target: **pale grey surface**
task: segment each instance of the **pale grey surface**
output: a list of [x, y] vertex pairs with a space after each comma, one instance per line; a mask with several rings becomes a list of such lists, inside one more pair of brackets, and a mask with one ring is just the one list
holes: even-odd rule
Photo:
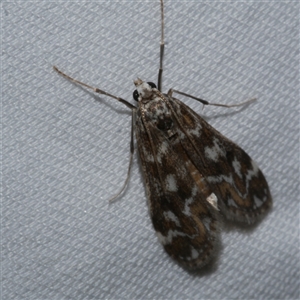
[[190, 274], [176, 264], [165, 254], [154, 234], [148, 213], [142, 175], [135, 155], [130, 183], [123, 197], [111, 205], [107, 201], [121, 186], [126, 176], [129, 155], [130, 113], [127, 108], [104, 96], [96, 96], [59, 77], [52, 69], [53, 63], [80, 80], [97, 86], [131, 101], [134, 79], [138, 76], [148, 81], [156, 81], [160, 30], [159, 1], [141, 2], [131, 1], [75, 2], [21, 1], [2, 4], [2, 83], [3, 151], [2, 254], [2, 299], [233, 299], [299, 299], [299, 18], [299, 2], [199, 2], [165, 1], [166, 36], [164, 90], [172, 87], [215, 102], [236, 103], [254, 96], [258, 97], [258, 102], [238, 111], [207, 107], [203, 112], [201, 105], [189, 99], [182, 99], [198, 112], [203, 114], [210, 123], [245, 149], [258, 163], [268, 180], [274, 201], [274, 209], [257, 227], [249, 231], [236, 228], [223, 230], [221, 251], [214, 265], [197, 275]]

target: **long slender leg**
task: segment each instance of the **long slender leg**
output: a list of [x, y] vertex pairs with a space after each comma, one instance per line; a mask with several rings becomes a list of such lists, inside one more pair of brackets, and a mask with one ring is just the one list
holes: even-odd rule
[[122, 187], [118, 193], [109, 200], [111, 202], [115, 200], [118, 196], [120, 196], [126, 187], [127, 186], [130, 175], [134, 151], [134, 137], [135, 123], [135, 119], [136, 109], [132, 109], [132, 117], [131, 132], [130, 151], [130, 157], [128, 169], [126, 179]]
[[121, 98], [108, 93], [98, 88], [96, 88], [84, 83], [73, 78], [59, 70], [56, 66], [53, 66], [53, 68], [57, 73], [61, 75], [65, 78], [75, 83], [83, 86], [94, 91], [94, 92], [108, 96], [115, 99], [124, 104], [131, 109], [133, 109], [136, 107], [127, 101]]
[[162, 81], [163, 65], [164, 47], [164, 13], [163, 4], [163, 0], [161, 0], [161, 33], [160, 50], [160, 61], [158, 77], [158, 90], [161, 91], [162, 87]]
[[242, 106], [243, 105], [248, 104], [257, 100], [256, 98], [253, 98], [243, 102], [235, 104], [225, 104], [211, 103], [207, 101], [185, 93], [183, 92], [177, 91], [179, 90], [170, 89], [168, 92], [168, 96], [171, 97], [172, 97], [173, 93], [175, 93], [191, 98], [196, 100], [200, 102], [204, 105], [209, 105], [225, 107], [227, 108], [234, 107]]
[[119, 97], [117, 97], [97, 88], [93, 87], [75, 79], [69, 76], [61, 71], [55, 66], [53, 66], [54, 70], [67, 79], [77, 84], [81, 85], [85, 87], [93, 90], [94, 92], [108, 96], [115, 99], [124, 104], [131, 109], [132, 113], [131, 137], [130, 146], [130, 158], [129, 163], [126, 180], [125, 181], [120, 191], [113, 197], [108, 201], [112, 201], [114, 200], [123, 192], [126, 187], [128, 183], [133, 158], [134, 150], [134, 133], [135, 119], [136, 107], [125, 100]]

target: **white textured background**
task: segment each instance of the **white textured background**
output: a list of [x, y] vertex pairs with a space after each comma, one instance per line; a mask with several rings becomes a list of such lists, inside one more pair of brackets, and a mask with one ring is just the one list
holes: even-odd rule
[[232, 227], [222, 231], [222, 250], [215, 262], [197, 275], [188, 273], [169, 258], [155, 237], [148, 213], [141, 171], [135, 156], [129, 185], [123, 197], [110, 205], [107, 200], [122, 186], [126, 176], [129, 155], [130, 113], [126, 107], [107, 97], [95, 95], [66, 81], [52, 70], [53, 63], [69, 74], [83, 81], [97, 86], [131, 101], [134, 79], [138, 76], [148, 81], [156, 81], [158, 68], [160, 25], [159, 0], [144, 2], [130, 1], [66, 2], [30, 1], [1, 2], [2, 58], [3, 190], [2, 213], [2, 299], [233, 299], [299, 299], [299, 41], [299, 1], [229, 2], [207, 1], [165, 1], [166, 40], [163, 91], [171, 87], [218, 103], [236, 103], [255, 96], [259, 99], [256, 103], [239, 110], [208, 107], [202, 112], [202, 106], [190, 99], [182, 99], [189, 105], [204, 116], [212, 125], [241, 146], [256, 160], [268, 180], [273, 197], [274, 207], [258, 226], [249, 230]]

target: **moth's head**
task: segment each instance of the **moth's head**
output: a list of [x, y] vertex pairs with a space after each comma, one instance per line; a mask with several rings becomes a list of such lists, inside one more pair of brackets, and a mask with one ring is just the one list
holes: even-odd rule
[[133, 93], [133, 96], [134, 100], [139, 101], [140, 101], [143, 99], [148, 99], [152, 97], [154, 89], [155, 90], [157, 90], [156, 86], [154, 83], [150, 82], [143, 82], [141, 79], [137, 78], [134, 82], [136, 89]]

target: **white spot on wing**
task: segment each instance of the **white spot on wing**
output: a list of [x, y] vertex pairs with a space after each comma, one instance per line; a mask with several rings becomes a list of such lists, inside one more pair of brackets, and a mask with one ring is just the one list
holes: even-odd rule
[[188, 132], [189, 133], [193, 135], [194, 135], [199, 138], [201, 136], [202, 128], [200, 124], [196, 123], [196, 127], [193, 129], [189, 129]]
[[185, 200], [185, 206], [183, 212], [185, 215], [190, 216], [191, 216], [190, 206], [194, 200], [194, 198], [197, 194], [198, 189], [196, 184], [195, 186], [194, 184], [194, 187], [192, 189], [192, 197], [189, 198]]
[[206, 180], [211, 183], [218, 183], [224, 181], [231, 185], [233, 185], [234, 184], [233, 179], [231, 173], [230, 176], [222, 175], [214, 176], [210, 176], [206, 177]]
[[154, 158], [152, 154], [145, 151], [144, 150], [145, 155], [145, 159], [149, 162], [154, 162]]
[[179, 227], [181, 226], [180, 223], [180, 222], [176, 215], [171, 211], [166, 211], [168, 212], [164, 212], [164, 216], [168, 219], [172, 221]]
[[252, 170], [248, 170], [248, 171], [246, 176], [248, 182], [249, 181], [253, 178], [251, 177], [256, 177], [258, 175], [259, 169], [256, 163], [253, 160], [251, 161], [252, 165]]
[[164, 140], [161, 144], [160, 149], [159, 149], [163, 154], [167, 153], [168, 149], [168, 143], [165, 141]]
[[189, 261], [197, 259], [199, 257], [199, 253], [195, 248], [191, 247], [191, 256], [184, 258]]
[[226, 154], [224, 150], [220, 148], [219, 144], [219, 140], [215, 138], [213, 142], [214, 143], [213, 147], [205, 147], [205, 154], [206, 158], [210, 159], [216, 162], [218, 161], [218, 157], [221, 156], [225, 156]]
[[241, 170], [241, 166], [240, 162], [235, 158], [237, 157], [235, 157], [232, 163], [232, 165], [234, 169], [234, 170], [239, 177], [242, 178]]
[[219, 211], [218, 205], [217, 201], [218, 202], [217, 196], [213, 193], [208, 197], [207, 197], [206, 201], [210, 203], [209, 204], [213, 206], [213, 208]]
[[160, 145], [159, 150], [158, 148], [157, 159], [158, 163], [162, 164], [160, 163], [162, 163], [161, 157], [162, 159], [162, 156], [166, 154], [168, 152], [169, 148], [168, 142], [167, 141], [163, 141]]
[[191, 253], [192, 251], [191, 255], [192, 253], [192, 259], [197, 259], [199, 256], [199, 252], [195, 249], [193, 247]]
[[174, 237], [179, 236], [187, 236], [187, 235], [183, 233], [176, 230], [169, 230], [167, 236], [162, 235], [160, 232], [156, 232], [156, 234], [159, 240], [163, 245], [170, 244], [171, 244]]
[[255, 196], [254, 197], [254, 201], [257, 208], [263, 205], [264, 201], [263, 201]]
[[193, 198], [192, 197], [185, 200], [185, 204], [184, 208], [183, 213], [188, 216], [192, 216], [191, 215], [190, 207], [189, 207], [192, 202], [193, 202]]
[[178, 190], [177, 183], [174, 175], [170, 174], [168, 176], [167, 174], [166, 182], [166, 186], [168, 191], [175, 192]]

